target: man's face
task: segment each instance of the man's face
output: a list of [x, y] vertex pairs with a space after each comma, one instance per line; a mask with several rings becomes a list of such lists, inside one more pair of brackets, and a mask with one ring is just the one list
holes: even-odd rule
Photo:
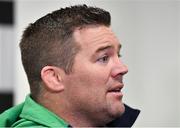
[[81, 46], [81, 50], [76, 55], [72, 71], [69, 75], [67, 75], [63, 81], [65, 86], [65, 93], [69, 108], [77, 114], [83, 116], [92, 120], [99, 120], [109, 121], [120, 115], [124, 112], [124, 106], [122, 100], [123, 95], [121, 91], [123, 87], [123, 75], [127, 73], [128, 69], [121, 61], [118, 56], [120, 48], [120, 44], [119, 44], [118, 40], [113, 33], [110, 28], [103, 26], [96, 27], [92, 27], [81, 29], [77, 29], [74, 33], [74, 37], [77, 43]]

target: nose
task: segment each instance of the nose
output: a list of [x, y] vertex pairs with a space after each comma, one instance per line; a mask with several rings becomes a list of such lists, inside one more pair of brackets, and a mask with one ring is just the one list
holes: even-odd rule
[[126, 65], [125, 64], [124, 65], [122, 61], [118, 59], [119, 60], [115, 63], [113, 69], [112, 67], [112, 71], [111, 74], [113, 78], [117, 78], [116, 77], [125, 75], [128, 71], [128, 69]]

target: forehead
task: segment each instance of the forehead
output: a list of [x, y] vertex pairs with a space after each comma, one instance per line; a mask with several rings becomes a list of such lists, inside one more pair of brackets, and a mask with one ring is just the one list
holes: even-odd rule
[[112, 32], [111, 28], [104, 26], [93, 26], [89, 27], [81, 29], [76, 29], [74, 32], [74, 37], [76, 41], [82, 48], [86, 48], [90, 49], [90, 48], [94, 49], [105, 45], [109, 45], [115, 47], [115, 48], [119, 48], [120, 46], [120, 44], [117, 38], [113, 32]]

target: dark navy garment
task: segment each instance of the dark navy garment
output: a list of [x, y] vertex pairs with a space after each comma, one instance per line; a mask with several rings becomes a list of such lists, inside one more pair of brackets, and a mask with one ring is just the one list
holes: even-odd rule
[[120, 117], [114, 120], [105, 126], [110, 127], [132, 127], [132, 126], [136, 120], [140, 112], [140, 110], [136, 109], [134, 109], [125, 104], [125, 110], [124, 114]]

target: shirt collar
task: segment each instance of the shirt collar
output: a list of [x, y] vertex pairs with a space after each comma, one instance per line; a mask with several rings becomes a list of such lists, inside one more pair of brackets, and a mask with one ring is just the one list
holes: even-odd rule
[[62, 119], [53, 113], [49, 111], [49, 110], [37, 103], [32, 99], [31, 98], [29, 94], [26, 98], [23, 109], [22, 110], [22, 114], [21, 112], [20, 117], [25, 119], [30, 120], [39, 124], [46, 126], [53, 127], [53, 126], [64, 127], [68, 126], [68, 124]]

